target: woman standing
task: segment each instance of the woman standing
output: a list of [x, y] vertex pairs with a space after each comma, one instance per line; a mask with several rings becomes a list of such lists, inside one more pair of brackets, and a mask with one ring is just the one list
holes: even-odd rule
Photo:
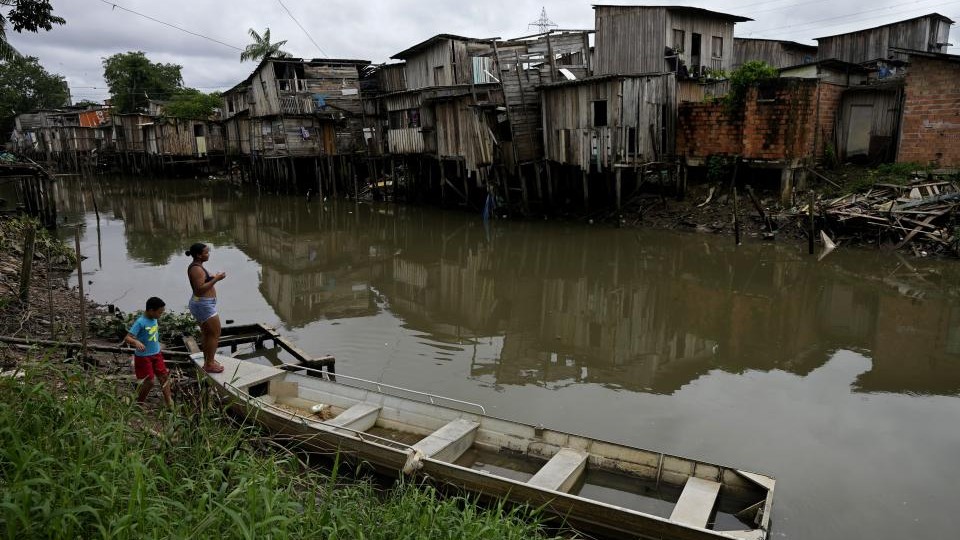
[[201, 346], [204, 356], [204, 362], [203, 369], [210, 373], [219, 373], [223, 371], [223, 365], [217, 362], [215, 358], [221, 332], [221, 325], [217, 310], [217, 304], [216, 291], [214, 285], [226, 277], [225, 271], [212, 275], [204, 268], [203, 263], [209, 260], [209, 248], [204, 244], [195, 242], [185, 254], [194, 259], [188, 267], [188, 277], [192, 288], [193, 294], [189, 302], [189, 310], [200, 326], [201, 332]]

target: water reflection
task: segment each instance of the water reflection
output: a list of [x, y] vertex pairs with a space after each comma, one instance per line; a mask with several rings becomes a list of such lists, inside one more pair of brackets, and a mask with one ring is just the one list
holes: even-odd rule
[[[335, 204], [282, 196], [261, 197], [225, 186], [169, 182], [107, 183], [97, 185], [100, 211], [122, 221], [128, 258], [155, 267], [167, 267], [189, 245], [199, 239], [234, 245], [259, 267], [259, 283], [231, 284], [237, 290], [257, 290], [287, 328], [304, 328], [316, 321], [371, 317], [387, 311], [442, 358], [460, 352], [470, 357], [469, 376], [498, 385], [536, 385], [554, 388], [585, 383], [649, 393], [670, 394], [715, 369], [737, 374], [750, 370], [781, 370], [804, 376], [819, 368], [838, 350], [858, 350], [872, 359], [872, 367], [855, 377], [855, 391], [954, 395], [960, 392], [960, 307], [952, 285], [960, 282], [954, 264], [910, 263], [891, 254], [839, 250], [820, 263], [793, 246], [749, 244], [735, 249], [727, 239], [646, 231], [627, 231], [549, 223], [493, 222], [488, 229], [474, 216], [415, 208], [339, 202]], [[61, 209], [78, 214], [90, 207], [83, 192], [68, 187], [59, 191]], [[483, 345], [494, 354], [470, 354], [475, 345]]]

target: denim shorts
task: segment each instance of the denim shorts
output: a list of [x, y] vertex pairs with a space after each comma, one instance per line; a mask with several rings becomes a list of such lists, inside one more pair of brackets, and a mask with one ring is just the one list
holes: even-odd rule
[[190, 312], [198, 323], [202, 324], [214, 316], [218, 315], [217, 308], [217, 298], [203, 297], [199, 298], [194, 296], [190, 300], [188, 306]]

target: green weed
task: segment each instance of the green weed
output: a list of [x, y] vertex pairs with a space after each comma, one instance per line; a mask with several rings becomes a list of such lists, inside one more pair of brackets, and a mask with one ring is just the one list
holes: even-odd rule
[[532, 511], [501, 506], [482, 510], [472, 498], [442, 497], [430, 486], [403, 482], [384, 492], [365, 479], [346, 484], [335, 473], [327, 475], [304, 467], [294, 455], [267, 451], [253, 443], [261, 436], [250, 428], [235, 428], [213, 407], [190, 412], [182, 405], [174, 412], [146, 412], [119, 395], [116, 388], [76, 368], [53, 369], [49, 360], [27, 366], [24, 379], [0, 378], [0, 535], [6, 538], [227, 538], [428, 539], [520, 539], [544, 537]]

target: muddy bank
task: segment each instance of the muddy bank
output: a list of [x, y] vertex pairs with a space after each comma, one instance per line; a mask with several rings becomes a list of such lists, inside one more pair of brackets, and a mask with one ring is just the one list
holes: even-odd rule
[[[29, 283], [29, 293], [25, 302], [20, 299], [21, 270], [23, 261], [25, 220], [18, 218], [0, 217], [0, 294], [0, 336], [33, 341], [42, 340], [80, 344], [82, 336], [80, 321], [81, 300], [78, 288], [68, 286], [68, 279], [74, 270], [75, 260], [72, 256], [73, 250], [44, 232], [37, 233]], [[41, 359], [52, 362], [70, 362], [83, 363], [102, 377], [117, 381], [120, 391], [129, 391], [132, 398], [136, 382], [132, 371], [130, 354], [97, 351], [89, 348], [84, 359], [76, 348], [36, 347], [13, 343], [0, 342], [0, 369], [12, 369], [24, 361]], [[178, 393], [183, 393], [196, 384], [191, 367], [184, 370], [170, 363], [175, 399]], [[111, 316], [109, 308], [84, 298], [87, 321]], [[107, 341], [92, 335], [87, 329], [88, 344], [109, 347], [119, 347], [118, 341]], [[160, 406], [159, 392], [152, 392], [149, 401], [152, 406]]]
[[730, 186], [723, 183], [691, 186], [683, 199], [654, 194], [644, 194], [629, 201], [620, 213], [607, 213], [598, 218], [622, 226], [688, 231], [735, 236], [738, 230], [742, 240], [756, 239], [793, 243], [807, 243], [810, 236], [810, 201], [813, 199], [814, 243], [821, 248], [825, 244], [823, 232], [830, 242], [850, 246], [896, 250], [918, 257], [960, 258], [960, 183], [954, 177], [939, 175], [878, 176], [875, 171], [848, 173], [850, 180], [846, 185], [837, 184], [795, 193], [790, 204], [782, 205], [778, 194], [739, 188], [735, 202]]

